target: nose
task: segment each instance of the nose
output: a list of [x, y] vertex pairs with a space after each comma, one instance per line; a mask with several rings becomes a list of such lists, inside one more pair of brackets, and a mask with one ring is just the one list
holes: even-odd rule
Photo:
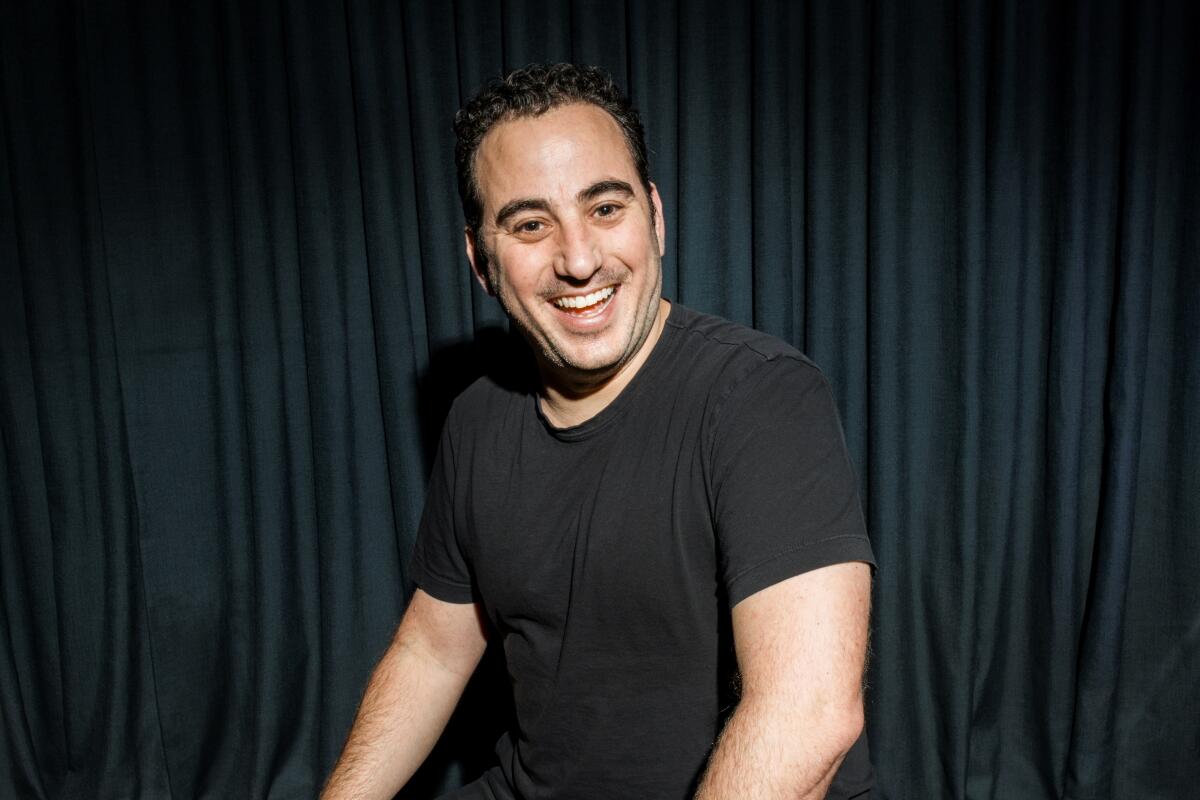
[[602, 260], [599, 246], [593, 232], [584, 220], [570, 220], [560, 223], [559, 234], [559, 250], [555, 264], [556, 271], [559, 276], [578, 283], [585, 283], [600, 268]]

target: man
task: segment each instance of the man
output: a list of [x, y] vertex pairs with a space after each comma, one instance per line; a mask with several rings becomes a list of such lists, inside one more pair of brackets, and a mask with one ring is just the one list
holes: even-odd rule
[[[867, 638], [871, 552], [831, 393], [817, 368], [784, 342], [661, 299], [664, 221], [660, 196], [648, 178], [642, 129], [636, 113], [600, 70], [558, 64], [523, 69], [488, 87], [456, 116], [458, 178], [467, 221], [466, 250], [477, 279], [501, 304], [532, 350], [529, 374], [482, 378], [456, 400], [443, 432], [414, 556], [417, 591], [368, 687], [346, 748], [326, 787], [325, 798], [392, 797], [429, 754], [492, 635], [503, 647], [515, 701], [516, 727], [498, 743], [499, 764], [453, 795], [458, 798], [811, 798], [865, 796], [873, 781], [864, 741], [861, 685]], [[731, 632], [741, 693], [731, 714], [722, 694], [731, 682], [724, 631]]]

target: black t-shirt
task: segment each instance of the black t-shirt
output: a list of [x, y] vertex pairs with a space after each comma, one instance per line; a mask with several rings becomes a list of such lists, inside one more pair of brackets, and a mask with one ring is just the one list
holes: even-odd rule
[[[488, 377], [479, 380], [455, 401], [442, 436], [414, 555], [416, 584], [436, 598], [451, 602], [480, 601], [501, 639], [514, 696], [518, 726], [498, 744], [499, 765], [487, 778], [493, 791], [523, 798], [686, 798], [693, 792], [729, 705], [729, 608], [762, 588], [808, 570], [845, 561], [873, 562], [851, 467], [828, 383], [812, 363], [782, 340], [673, 304], [663, 332], [646, 362], [623, 392], [599, 414], [574, 428], [556, 429], [543, 417], [531, 385]], [[849, 796], [870, 786], [871, 770], [863, 739], [845, 761], [829, 797]]]

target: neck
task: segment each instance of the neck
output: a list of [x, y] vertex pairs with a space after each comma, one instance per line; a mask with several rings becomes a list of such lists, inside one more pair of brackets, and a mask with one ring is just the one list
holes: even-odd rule
[[634, 356], [611, 375], [597, 382], [574, 384], [557, 376], [550, 376], [546, 369], [542, 368], [542, 389], [540, 400], [542, 412], [552, 425], [559, 428], [573, 427], [587, 421], [602, 411], [625, 389], [647, 360], [662, 333], [671, 306], [666, 300], [660, 299], [655, 320], [649, 334]]

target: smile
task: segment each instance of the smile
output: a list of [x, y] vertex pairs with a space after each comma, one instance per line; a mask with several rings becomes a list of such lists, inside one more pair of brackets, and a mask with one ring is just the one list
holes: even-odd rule
[[615, 293], [616, 286], [609, 286], [581, 296], [558, 297], [551, 301], [556, 307], [574, 314], [586, 314], [597, 313], [604, 308]]

